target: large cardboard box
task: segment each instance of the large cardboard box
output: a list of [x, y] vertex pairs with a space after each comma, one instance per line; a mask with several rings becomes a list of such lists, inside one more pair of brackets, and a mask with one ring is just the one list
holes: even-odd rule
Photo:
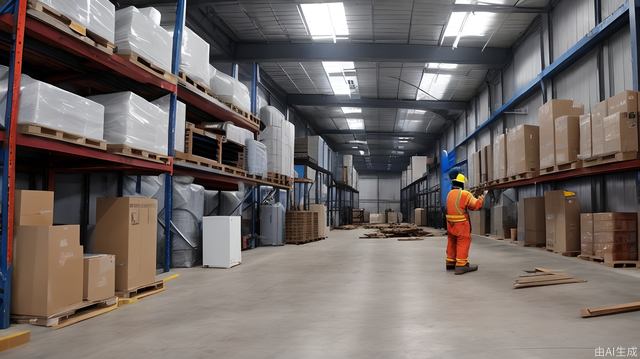
[[115, 285], [116, 291], [126, 291], [155, 282], [156, 260], [157, 223], [157, 200], [141, 197], [118, 197], [116, 198], [98, 198], [96, 209], [96, 221], [94, 247], [93, 252], [111, 254], [116, 255], [116, 274]]
[[605, 262], [620, 261], [634, 261], [638, 259], [637, 252], [637, 235], [636, 231], [614, 231], [612, 232], [594, 232], [594, 238], [593, 251], [595, 256], [603, 258]]
[[578, 158], [582, 160], [592, 158], [592, 133], [591, 118], [591, 114], [586, 114], [581, 116], [580, 117], [579, 124], [580, 128], [579, 135], [580, 140], [580, 144]]
[[418, 226], [426, 226], [426, 210], [423, 208], [415, 208], [414, 211], [414, 223]]
[[626, 213], [622, 212], [608, 212], [604, 213], [593, 213], [593, 232], [631, 231], [636, 231], [637, 227], [637, 214], [633, 212]]
[[507, 134], [507, 176], [513, 176], [533, 171], [537, 171], [540, 165], [539, 156], [539, 130], [538, 126], [528, 125], [519, 125]]
[[494, 141], [493, 150], [493, 175], [494, 179], [502, 179], [507, 177], [507, 165], [506, 142], [506, 134], [499, 134]]
[[604, 130], [604, 155], [622, 152], [638, 152], [638, 133], [637, 118], [631, 118], [628, 113], [617, 112], [604, 118], [603, 122]]
[[26, 225], [47, 226], [53, 224], [54, 192], [50, 191], [18, 190], [15, 193], [15, 199], [14, 222], [16, 226]]
[[517, 219], [518, 243], [527, 246], [546, 246], [545, 227], [545, 212], [544, 197], [532, 197], [521, 199], [517, 205]]
[[510, 238], [510, 228], [517, 228], [517, 205], [513, 204], [505, 205], [497, 205], [492, 207], [490, 216], [492, 223], [491, 233], [501, 238], [508, 239]]
[[545, 203], [545, 212], [546, 248], [555, 252], [559, 253], [580, 251], [580, 208], [578, 200], [576, 196], [570, 192], [560, 191], [548, 191], [544, 193]]
[[580, 148], [580, 117], [576, 116], [562, 116], [555, 119], [555, 149], [556, 165], [560, 165], [570, 163], [577, 161]]
[[607, 101], [603, 101], [593, 106], [591, 114], [592, 148], [592, 156], [600, 156], [604, 154], [604, 118], [608, 116], [607, 107]]
[[327, 226], [327, 212], [325, 204], [309, 204], [309, 210], [313, 212], [318, 212], [318, 235], [320, 238], [324, 238], [328, 236], [329, 229]]
[[586, 255], [593, 255], [594, 233], [594, 228], [593, 213], [581, 213], [580, 216], [581, 250], [581, 254]]
[[481, 163], [482, 167], [481, 172], [481, 179], [483, 182], [488, 182], [493, 180], [493, 145], [487, 145], [482, 148], [481, 153]]
[[400, 223], [398, 213], [394, 211], [390, 211], [386, 212], [386, 223]]
[[630, 118], [631, 117], [637, 118], [638, 106], [638, 92], [629, 90], [625, 90], [611, 97], [606, 100], [607, 104], [607, 114], [614, 114], [620, 112], [625, 112], [630, 114]]
[[15, 232], [15, 244], [11, 310], [12, 314], [35, 316], [48, 316], [62, 312], [67, 308], [82, 302], [83, 292], [83, 249], [79, 242], [79, 225], [63, 225], [61, 226], [17, 226]]
[[471, 181], [470, 186], [477, 186], [481, 184], [480, 181], [480, 177], [481, 166], [482, 166], [480, 157], [480, 152], [473, 152], [471, 156], [471, 166], [469, 170], [471, 173]]
[[373, 224], [380, 224], [385, 223], [386, 219], [386, 215], [383, 213], [371, 213], [370, 216], [370, 223]]
[[540, 143], [539, 144], [539, 164], [540, 168], [547, 168], [556, 165], [555, 154], [555, 119], [559, 117], [567, 115], [574, 116], [581, 116], [584, 112], [584, 107], [569, 99], [555, 99], [547, 102], [540, 107], [538, 113]]
[[107, 254], [86, 254], [84, 257], [84, 276], [83, 299], [89, 301], [94, 301], [106, 299], [114, 296], [115, 292], [115, 256]]
[[469, 211], [469, 214], [472, 234], [481, 235], [485, 235], [489, 232], [487, 224], [488, 217], [487, 216], [487, 210], [483, 209], [477, 211]]

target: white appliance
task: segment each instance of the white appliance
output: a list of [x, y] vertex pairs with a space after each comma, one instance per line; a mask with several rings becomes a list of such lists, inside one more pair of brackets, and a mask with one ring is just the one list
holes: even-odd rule
[[205, 216], [203, 219], [203, 234], [202, 238], [203, 260], [203, 267], [230, 268], [241, 263], [241, 216]]

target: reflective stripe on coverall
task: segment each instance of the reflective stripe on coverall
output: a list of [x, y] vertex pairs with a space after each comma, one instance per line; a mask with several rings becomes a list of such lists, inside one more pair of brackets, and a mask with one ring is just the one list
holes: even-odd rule
[[447, 228], [448, 234], [447, 257], [447, 262], [450, 263], [456, 262], [456, 266], [465, 266], [468, 262], [468, 257], [471, 240], [471, 226], [469, 220], [468, 210], [478, 210], [482, 208], [484, 201], [483, 197], [476, 198], [469, 192], [458, 188], [454, 188], [447, 194]]

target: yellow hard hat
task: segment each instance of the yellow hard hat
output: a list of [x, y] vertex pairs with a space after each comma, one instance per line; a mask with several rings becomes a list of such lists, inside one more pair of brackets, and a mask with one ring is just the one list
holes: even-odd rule
[[465, 184], [463, 183], [466, 183], [466, 177], [461, 173], [460, 173], [456, 176], [455, 181]]

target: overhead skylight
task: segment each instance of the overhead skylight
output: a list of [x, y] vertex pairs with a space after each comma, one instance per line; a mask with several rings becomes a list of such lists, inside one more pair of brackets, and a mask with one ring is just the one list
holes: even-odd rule
[[489, 31], [490, 26], [495, 22], [496, 14], [488, 12], [452, 12], [443, 37], [443, 42], [445, 37], [455, 37], [452, 47], [457, 48], [459, 42], [462, 37], [472, 36], [473, 37], [481, 37], [486, 35]]
[[456, 69], [458, 66], [458, 64], [450, 63], [428, 63], [426, 67], [430, 69]]
[[354, 62], [322, 62], [323, 67], [327, 76], [333, 91], [335, 95], [349, 95], [357, 93], [358, 85], [356, 74], [355, 66]]
[[441, 100], [448, 87], [450, 81], [452, 76], [448, 74], [443, 74], [423, 73], [423, 74], [419, 88], [420, 89], [417, 93], [416, 100]]
[[353, 107], [341, 107], [342, 112], [345, 114], [362, 113], [362, 109], [361, 108]]
[[363, 119], [355, 118], [348, 118], [346, 119], [349, 129], [354, 130], [363, 130], [364, 128], [364, 123]]
[[343, 2], [335, 2], [333, 3], [319, 3], [301, 4], [300, 7], [304, 21], [313, 40], [331, 40], [334, 42], [339, 39], [347, 39], [349, 34]]
[[362, 155], [366, 154], [365, 153], [365, 151], [361, 150], [359, 150], [359, 154]]

